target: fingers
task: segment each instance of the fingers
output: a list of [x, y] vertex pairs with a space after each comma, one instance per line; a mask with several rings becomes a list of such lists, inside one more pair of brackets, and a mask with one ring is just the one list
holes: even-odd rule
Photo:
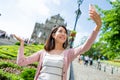
[[98, 14], [97, 13], [94, 6], [93, 5], [89, 5], [89, 14], [90, 16], [93, 20], [96, 19]]
[[24, 40], [14, 34], [13, 35], [18, 41], [23, 42], [24, 42]]
[[89, 16], [90, 14], [90, 18], [94, 19], [93, 20], [97, 18], [97, 13], [95, 11], [91, 10], [90, 9]]
[[101, 20], [100, 16], [96, 11], [94, 6], [92, 5], [90, 5], [89, 8], [89, 14], [91, 19], [99, 26], [101, 26]]

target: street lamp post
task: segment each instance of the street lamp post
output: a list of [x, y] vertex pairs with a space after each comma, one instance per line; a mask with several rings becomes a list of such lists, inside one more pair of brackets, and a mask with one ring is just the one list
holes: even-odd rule
[[[73, 31], [75, 31], [77, 23], [77, 22], [79, 18], [82, 13], [80, 9], [80, 5], [82, 4], [83, 0], [79, 0], [77, 1], [78, 5], [78, 9], [74, 12], [76, 13], [76, 18]], [[69, 80], [74, 80], [74, 77], [73, 74], [74, 76], [73, 71], [72, 62], [70, 65], [70, 73]], [[73, 44], [75, 36], [71, 36], [70, 47], [71, 49], [73, 46]], [[76, 36], [76, 33], [75, 34]]]
[[[77, 1], [78, 5], [78, 9], [74, 12], [76, 13], [76, 18], [73, 31], [75, 31], [77, 23], [77, 22], [79, 18], [82, 13], [80, 9], [80, 5], [82, 4], [83, 0], [79, 0]], [[71, 36], [70, 47], [71, 49], [73, 46], [73, 44], [75, 36]]]
[[76, 13], [76, 18], [74, 27], [74, 31], [76, 29], [76, 25], [79, 18], [82, 13], [80, 9], [80, 5], [82, 4], [83, 0], [79, 0], [77, 1], [78, 5], [78, 9], [74, 12]]

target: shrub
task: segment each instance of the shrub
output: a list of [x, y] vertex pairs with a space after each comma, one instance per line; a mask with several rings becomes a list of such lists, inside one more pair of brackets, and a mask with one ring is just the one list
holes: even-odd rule
[[[16, 42], [15, 45], [20, 45], [20, 42]], [[24, 45], [25, 46], [27, 46], [26, 42]]]
[[0, 54], [0, 58], [3, 59], [12, 59], [12, 57], [4, 54]]
[[2, 61], [0, 63], [0, 69], [8, 67], [20, 69], [22, 68], [16, 64], [10, 62], [6, 62]]
[[25, 70], [21, 72], [20, 76], [25, 80], [34, 80], [34, 76], [35, 76], [36, 69], [32, 68], [25, 68]]
[[15, 45], [20, 45], [20, 42], [16, 42]]
[[0, 80], [25, 80], [19, 76], [15, 74], [7, 73], [9, 72], [4, 72], [4, 71], [0, 69]]
[[7, 75], [2, 74], [4, 73], [1, 69], [0, 71], [0, 80], [10, 80], [9, 76], [8, 78]]

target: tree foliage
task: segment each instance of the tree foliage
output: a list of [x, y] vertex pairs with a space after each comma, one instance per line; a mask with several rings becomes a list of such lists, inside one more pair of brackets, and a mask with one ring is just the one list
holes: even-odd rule
[[107, 1], [111, 4], [112, 8], [108, 10], [104, 10], [98, 7], [97, 5], [95, 6], [99, 12], [102, 18], [102, 22], [103, 24], [101, 30], [99, 41], [93, 44], [91, 48], [87, 53], [86, 51], [86, 55], [97, 57], [99, 56], [101, 57], [103, 56], [109, 59], [120, 59], [120, 0], [117, 0], [112, 2], [108, 0]]
[[99, 8], [98, 9], [101, 14], [102, 18], [103, 24], [101, 31], [102, 31], [100, 37], [100, 43], [104, 44], [102, 45], [103, 49], [101, 51], [102, 55], [103, 53], [105, 57], [106, 56], [109, 58], [114, 59], [116, 57], [120, 56], [120, 0], [117, 0], [113, 2], [108, 2], [112, 5], [112, 9], [108, 10], [103, 10]]

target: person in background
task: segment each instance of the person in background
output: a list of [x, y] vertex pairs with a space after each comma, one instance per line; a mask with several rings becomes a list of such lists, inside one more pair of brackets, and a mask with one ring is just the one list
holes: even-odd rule
[[89, 60], [90, 61], [90, 65], [93, 65], [93, 58], [91, 56]]
[[89, 60], [89, 56], [87, 55], [86, 57], [85, 55], [84, 62], [85, 60], [84, 65], [88, 65]]
[[98, 64], [97, 69], [101, 70], [101, 63], [100, 60], [101, 62], [100, 58], [100, 56], [97, 61]]
[[83, 55], [79, 55], [78, 58], [78, 62], [81, 64], [83, 60]]
[[96, 11], [94, 7], [92, 6], [90, 6], [90, 10], [89, 11], [90, 17], [96, 24], [96, 25], [93, 31], [88, 38], [84, 44], [75, 48], [73, 48], [67, 49], [68, 39], [68, 35], [66, 27], [62, 25], [60, 25], [56, 27], [53, 28], [51, 32], [44, 46], [44, 49], [37, 52], [30, 56], [26, 57], [25, 58], [24, 51], [24, 40], [14, 34], [14, 36], [19, 42], [20, 40], [20, 46], [19, 51], [17, 57], [17, 64], [21, 66], [28, 65], [28, 64], [32, 64], [34, 62], [39, 62], [36, 74], [34, 80], [67, 80], [67, 71], [70, 63], [79, 55], [84, 53], [89, 50], [94, 41], [95, 40], [98, 33], [101, 27], [102, 23], [101, 24], [101, 19], [99, 15]]

